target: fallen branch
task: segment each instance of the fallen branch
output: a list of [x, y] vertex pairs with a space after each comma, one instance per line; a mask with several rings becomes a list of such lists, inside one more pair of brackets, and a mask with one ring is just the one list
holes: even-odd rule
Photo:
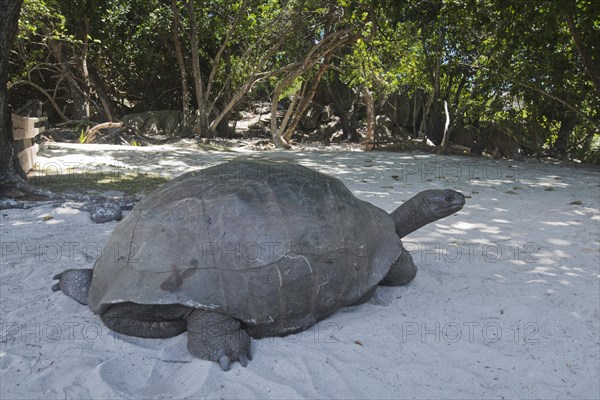
[[96, 125], [88, 130], [86, 137], [85, 143], [92, 143], [95, 138], [96, 132], [102, 129], [116, 128], [120, 128], [124, 125], [123, 124], [122, 122], [107, 122]]
[[469, 155], [471, 151], [471, 147], [464, 146], [456, 144], [450, 144], [449, 147], [452, 151], [453, 150], [464, 153], [469, 153]]

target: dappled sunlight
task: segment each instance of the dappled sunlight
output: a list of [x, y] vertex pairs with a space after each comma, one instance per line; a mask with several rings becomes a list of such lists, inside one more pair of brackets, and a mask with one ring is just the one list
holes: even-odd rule
[[525, 272], [528, 274], [537, 274], [551, 276], [555, 276], [558, 274], [549, 271], [553, 270], [553, 268], [547, 267], [538, 266], [533, 269]]
[[[568, 241], [563, 239], [549, 238], [545, 240], [551, 244], [559, 246], [572, 246], [572, 243]], [[565, 256], [564, 252], [563, 254], [554, 254], [560, 256]]]
[[167, 159], [165, 160], [160, 160], [158, 164], [159, 165], [165, 167], [187, 167], [189, 166], [186, 162], [174, 159]]
[[435, 227], [435, 232], [438, 232], [440, 238], [444, 237], [446, 238], [450, 237], [448, 235], [460, 236], [465, 234], [465, 233], [462, 229], [452, 226], [453, 225], [447, 226], [449, 225], [436, 224]]
[[61, 215], [68, 215], [79, 214], [81, 211], [77, 209], [73, 208], [66, 208], [60, 207], [62, 208], [58, 208], [55, 210], [56, 214]]
[[527, 280], [526, 283], [537, 283], [546, 284], [548, 283], [547, 280], [543, 279], [535, 279], [531, 280]]
[[65, 222], [65, 220], [57, 219], [54, 218], [44, 222], [49, 225], [53, 225], [60, 224]]
[[483, 233], [488, 234], [500, 234], [503, 230], [499, 227], [483, 223], [476, 223], [461, 221], [453, 224], [453, 228], [460, 230], [468, 231], [473, 230]]
[[[368, 201], [390, 212], [423, 189], [453, 187], [468, 196], [464, 209], [452, 217], [438, 221], [409, 235], [404, 241], [418, 252], [422, 250], [422, 260], [430, 262], [426, 253], [432, 250], [440, 260], [458, 265], [466, 261], [466, 266], [482, 265], [502, 273], [491, 275], [505, 281], [505, 271], [510, 271], [508, 276], [523, 274], [543, 276], [545, 278], [523, 279], [525, 283], [558, 285], [561, 289], [577, 284], [575, 280], [598, 275], [596, 270], [581, 267], [583, 260], [576, 265], [569, 265], [581, 243], [577, 242], [571, 231], [583, 229], [591, 221], [597, 222], [600, 218], [597, 210], [588, 206], [569, 206], [578, 196], [571, 191], [574, 180], [557, 174], [538, 174], [537, 165], [455, 157], [441, 157], [430, 154], [406, 154], [366, 153], [356, 151], [351, 147], [333, 146], [326, 151], [309, 146], [298, 152], [219, 152], [202, 150], [188, 143], [181, 146], [155, 146], [130, 150], [129, 146], [105, 147], [70, 145], [78, 154], [70, 154], [65, 147], [51, 151], [69, 156], [68, 161], [83, 160], [87, 162], [103, 154], [102, 162], [114, 167], [156, 173], [170, 177], [195, 169], [204, 168], [238, 157], [262, 159], [287, 160], [309, 167], [342, 180], [358, 198]], [[582, 249], [579, 253], [598, 259], [597, 242]], [[463, 251], [462, 258], [453, 261], [457, 251]]]
[[11, 224], [9, 225], [13, 226], [30, 225], [31, 225], [35, 223], [36, 222], [26, 221], [13, 221], [9, 223]]
[[[97, 152], [108, 165], [90, 165], [77, 176], [66, 176], [69, 185], [82, 187], [88, 184], [100, 191], [107, 190], [118, 177], [122, 186], [154, 187], [179, 174], [208, 167], [236, 157], [296, 162], [342, 180], [357, 197], [390, 212], [422, 190], [437, 188], [454, 188], [467, 196], [465, 207], [456, 214], [425, 226], [401, 239], [419, 269], [416, 281], [405, 287], [393, 289], [395, 303], [409, 305], [396, 314], [416, 318], [411, 312], [419, 303], [427, 303], [427, 310], [442, 310], [438, 317], [452, 322], [451, 309], [474, 323], [486, 323], [482, 316], [493, 316], [494, 323], [501, 323], [506, 337], [516, 332], [512, 328], [519, 324], [521, 335], [532, 333], [523, 327], [533, 322], [545, 336], [552, 333], [547, 322], [555, 323], [558, 314], [565, 320], [586, 323], [594, 315], [592, 291], [598, 292], [600, 243], [592, 231], [597, 228], [599, 212], [593, 208], [599, 200], [565, 191], [555, 185], [555, 191], [546, 191], [535, 175], [513, 181], [505, 177], [518, 174], [504, 162], [478, 160], [479, 166], [491, 165], [488, 171], [475, 180], [464, 171], [460, 180], [453, 180], [443, 176], [445, 162], [454, 165], [465, 160], [427, 155], [348, 152], [339, 151], [268, 152], [217, 152], [191, 148], [164, 147], [143, 149], [98, 150], [83, 146], [86, 161]], [[67, 268], [91, 268], [118, 222], [97, 225], [90, 222], [89, 213], [65, 206], [47, 205], [29, 210], [8, 210], [10, 218], [3, 220], [3, 236], [11, 239], [3, 251], [2, 279], [11, 287], [8, 297], [14, 305], [26, 292], [46, 300], [53, 275]], [[373, 312], [386, 311], [385, 306], [370, 304]], [[79, 158], [63, 150], [71, 162]], [[580, 199], [587, 207], [569, 204]], [[575, 178], [563, 177], [562, 182], [566, 185]], [[57, 160], [50, 160], [58, 172]], [[80, 152], [76, 144], [70, 151]]]
[[573, 221], [560, 221], [555, 222], [551, 221], [542, 221], [541, 223], [545, 225], [556, 226], [564, 226], [577, 225], [581, 225], [581, 222]]
[[353, 192], [357, 197], [361, 198], [362, 197], [368, 198], [375, 197], [388, 197], [390, 193], [378, 191], [369, 191], [357, 190]]
[[563, 274], [567, 276], [577, 277], [581, 277], [582, 275], [574, 273], [568, 272]]
[[[600, 399], [600, 155], [600, 45], [597, 1], [552, 2], [518, 1], [126, 1], [12, 0], [0, 6], [1, 104], [3, 143], [0, 197], [0, 399], [189, 398], [421, 398], [425, 399], [528, 398]], [[27, 182], [17, 176], [27, 170]]]

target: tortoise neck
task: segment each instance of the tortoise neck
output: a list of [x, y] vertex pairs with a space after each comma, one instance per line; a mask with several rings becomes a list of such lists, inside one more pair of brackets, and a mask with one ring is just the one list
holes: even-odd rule
[[390, 214], [394, 223], [397, 235], [401, 238], [436, 220], [436, 218], [425, 212], [425, 208], [421, 205], [422, 195], [418, 193], [417, 195], [406, 201]]

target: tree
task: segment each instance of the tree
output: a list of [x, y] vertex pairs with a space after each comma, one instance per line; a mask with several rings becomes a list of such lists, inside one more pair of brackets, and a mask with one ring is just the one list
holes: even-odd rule
[[9, 56], [17, 30], [19, 16], [22, 4], [22, 0], [0, 0], [0, 20], [3, 22], [0, 25], [0, 183], [3, 187], [1, 191], [4, 194], [8, 186], [24, 182], [26, 179], [25, 175], [14, 152], [13, 145], [14, 138], [12, 132], [11, 111], [8, 104], [7, 97], [8, 68]]
[[[595, 84], [600, 66], [596, 55], [599, 51], [600, 33], [594, 27], [597, 23], [597, 11], [590, 1], [563, 2], [531, 2], [503, 1], [492, 5], [488, 30], [497, 34], [485, 51], [485, 62], [480, 65], [481, 75], [487, 75], [488, 79], [501, 83], [495, 89], [498, 106], [505, 108], [497, 109], [495, 119], [513, 119], [531, 128], [525, 134], [538, 138], [545, 150], [558, 157], [562, 158], [580, 151], [580, 145], [595, 134], [600, 132], [600, 98]], [[522, 113], [511, 113], [506, 111], [514, 108], [507, 104], [518, 100]]]
[[[305, 111], [313, 97], [317, 86], [327, 68], [327, 63], [323, 63], [334, 51], [356, 40], [356, 36], [351, 29], [344, 29], [326, 35], [308, 51], [304, 58], [294, 63], [289, 64], [285, 69], [286, 71], [280, 79], [273, 92], [271, 106], [271, 129], [274, 142], [277, 147], [289, 147], [289, 140], [293, 131], [299, 122], [302, 115]], [[280, 98], [282, 91], [293, 84], [296, 80], [310, 71], [318, 64], [322, 64], [311, 83], [304, 84], [296, 91], [294, 100], [286, 112], [280, 128], [277, 122], [277, 112]]]
[[95, 63], [98, 44], [98, 21], [104, 13], [105, 2], [90, 0], [65, 1], [59, 0], [24, 0], [14, 54], [10, 62], [20, 69], [9, 84], [9, 91], [21, 85], [35, 90], [53, 105], [56, 114], [61, 120], [76, 119], [88, 119], [96, 115], [110, 121], [117, 112], [113, 99], [109, 95], [106, 84]]
[[176, 57], [180, 72], [180, 77], [182, 89], [182, 124], [187, 128], [189, 121], [189, 92], [187, 80], [187, 75], [184, 55], [179, 37], [180, 25], [180, 19], [177, 4], [177, 0], [171, 0], [171, 7], [173, 15], [172, 31]]
[[[272, 104], [271, 132], [276, 145], [285, 147], [314, 97], [327, 97], [327, 90], [317, 90], [326, 82], [334, 108], [346, 133], [356, 132], [358, 118], [367, 113], [366, 123], [369, 143], [374, 141], [373, 121], [377, 115], [391, 108], [386, 102], [393, 93], [406, 95], [414, 106], [412, 112], [402, 111], [403, 128], [411, 128], [439, 144], [443, 131], [450, 142], [467, 130], [489, 136], [501, 134], [515, 135], [538, 150], [558, 156], [586, 154], [600, 129], [600, 34], [596, 4], [587, 0], [561, 2], [505, 0], [430, 0], [417, 2], [404, 0], [233, 0], [24, 0], [19, 30], [8, 68], [8, 89], [13, 105], [36, 96], [54, 108], [48, 109], [50, 120], [84, 118], [112, 120], [128, 113], [170, 109], [180, 110], [199, 136], [230, 134], [227, 124], [247, 98]], [[449, 115], [450, 127], [443, 129], [444, 114]]]
[[[291, 37], [291, 46], [287, 47], [285, 62], [276, 74], [275, 85], [271, 98], [271, 131], [274, 143], [278, 147], [288, 148], [291, 136], [314, 96], [318, 86], [325, 73], [332, 65], [334, 56], [342, 49], [349, 47], [369, 30], [365, 26], [372, 16], [370, 6], [359, 2], [350, 5], [344, 1], [333, 1], [326, 2], [318, 2], [318, 6], [310, 2], [300, 3], [300, 6], [292, 10], [298, 22]], [[290, 97], [291, 101], [279, 125], [277, 116], [280, 100]]]

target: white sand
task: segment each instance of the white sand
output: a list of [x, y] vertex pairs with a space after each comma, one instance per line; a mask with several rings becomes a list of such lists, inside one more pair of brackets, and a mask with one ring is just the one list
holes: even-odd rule
[[[416, 279], [406, 287], [379, 288], [374, 298], [364, 305], [346, 308], [312, 328], [293, 337], [252, 340], [254, 359], [246, 369], [236, 363], [227, 374], [215, 363], [194, 359], [186, 352], [186, 334], [165, 340], [130, 338], [110, 332], [90, 310], [63, 295], [49, 291], [53, 275], [67, 268], [89, 268], [117, 223], [94, 225], [85, 211], [41, 205], [29, 210], [2, 210], [0, 291], [0, 399], [186, 398], [599, 398], [599, 378], [600, 174], [590, 168], [541, 162], [510, 162], [419, 154], [367, 153], [325, 148], [279, 152], [243, 153], [268, 158], [288, 158], [341, 178], [358, 197], [389, 211], [419, 191], [429, 188], [452, 187], [470, 196], [462, 212], [418, 230], [404, 240], [420, 269]], [[172, 176], [241, 155], [237, 153], [208, 153], [189, 146], [131, 147], [88, 145], [58, 145], [40, 152], [41, 168], [60, 168], [153, 171]]]

